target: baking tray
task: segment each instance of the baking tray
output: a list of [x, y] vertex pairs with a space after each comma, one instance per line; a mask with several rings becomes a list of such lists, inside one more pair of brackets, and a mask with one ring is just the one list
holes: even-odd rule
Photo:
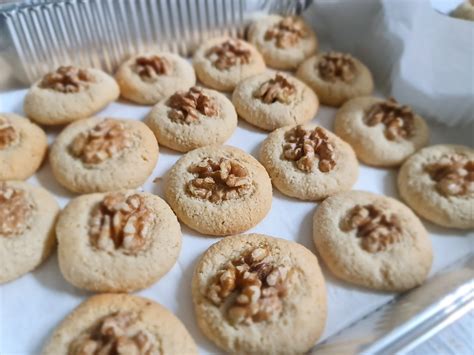
[[[403, 295], [373, 292], [338, 281], [322, 265], [328, 288], [329, 314], [327, 326], [321, 342], [311, 351], [317, 354], [378, 353], [382, 354], [407, 351], [472, 309], [474, 293], [473, 284], [472, 231], [461, 232], [438, 227], [424, 221], [433, 241], [434, 259], [430, 280], [421, 287]], [[90, 294], [74, 288], [63, 279], [58, 268], [56, 254], [37, 270], [15, 281], [0, 287], [0, 354], [37, 354], [52, 331], [67, 314]], [[194, 318], [190, 293], [191, 274], [197, 259], [216, 239], [203, 237], [183, 226], [183, 248], [177, 263], [169, 273], [155, 285], [139, 293], [163, 304], [177, 315], [184, 323], [198, 343], [201, 353], [216, 353], [220, 352], [199, 332]], [[311, 219], [316, 207], [315, 203], [299, 201], [287, 198], [275, 190], [271, 213], [252, 231], [281, 237], [299, 242], [315, 252], [312, 240]], [[296, 2], [248, 1], [241, 0], [237, 9], [243, 9], [240, 15], [235, 14], [236, 26], [231, 29], [210, 26], [202, 33], [195, 33], [196, 38], [206, 38], [223, 32], [243, 36], [246, 22], [261, 15], [272, 12], [297, 12], [304, 9], [310, 2]], [[43, 13], [44, 9], [56, 6], [110, 6], [111, 0], [99, 1], [42, 1], [27, 5], [9, 4], [1, 15], [3, 25], [0, 39], [8, 41], [16, 36], [11, 23], [29, 15]], [[356, 188], [397, 197], [395, 185], [396, 171], [370, 168], [362, 165]], [[227, 143], [239, 147], [256, 156], [266, 133], [240, 121], [237, 130]], [[159, 162], [152, 175], [143, 186], [144, 190], [163, 196], [160, 182], [153, 184], [154, 179], [163, 175], [181, 155], [161, 147]], [[29, 180], [32, 184], [41, 185], [53, 192], [63, 207], [72, 195], [56, 183], [46, 162], [34, 177]], [[433, 143], [456, 143], [470, 145], [472, 138], [470, 132], [431, 124]], [[142, 120], [151, 108], [117, 101], [99, 114]], [[21, 113], [25, 90], [0, 92], [0, 111]], [[27, 82], [60, 62], [52, 55], [34, 67]], [[335, 110], [323, 106], [314, 121], [331, 129]], [[100, 59], [100, 53], [90, 63], [111, 71], [120, 60], [116, 57], [116, 62]], [[178, 44], [166, 47], [160, 42], [152, 42], [153, 48], [166, 48], [184, 54], [192, 49]], [[33, 29], [14, 27], [21, 36], [33, 36]], [[217, 2], [200, 0], [200, 5], [207, 3], [213, 18], [217, 12], [213, 7]], [[50, 144], [59, 130], [48, 128]], [[137, 1], [134, 6], [153, 3], [150, 1]], [[158, 5], [172, 5], [180, 2], [164, 1]], [[18, 65], [23, 65], [19, 57], [11, 56]], [[70, 48], [68, 55], [74, 58], [74, 51]], [[182, 11], [170, 6], [171, 11]], [[186, 5], [186, 1], [181, 1], [181, 7]], [[85, 49], [91, 43], [84, 42]], [[175, 15], [161, 15], [170, 18]]]

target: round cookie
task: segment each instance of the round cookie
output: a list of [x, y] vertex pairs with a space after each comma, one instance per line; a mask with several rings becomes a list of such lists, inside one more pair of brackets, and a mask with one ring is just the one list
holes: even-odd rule
[[11, 281], [35, 269], [50, 255], [55, 245], [55, 238], [54, 227], [59, 210], [59, 206], [51, 194], [41, 187], [36, 187], [20, 181], [0, 182], [0, 258], [2, 266], [0, 270], [0, 284]]
[[115, 77], [120, 88], [120, 92], [123, 97], [139, 104], [151, 105], [156, 103], [171, 95], [176, 91], [187, 90], [196, 83], [196, 77], [192, 65], [183, 58], [175, 54], [164, 52], [150, 53], [134, 56], [121, 64], [116, 73]]
[[118, 192], [89, 194], [74, 198], [61, 213], [56, 228], [58, 244], [58, 258], [60, 269], [65, 279], [76, 287], [98, 292], [130, 292], [145, 288], [156, 282], [170, 270], [177, 260], [181, 247], [181, 235], [180, 226], [174, 213], [162, 199], [153, 194], [130, 190]]
[[67, 316], [54, 332], [43, 350], [43, 355], [86, 354], [154, 354], [172, 355], [177, 354], [198, 354], [196, 345], [181, 321], [165, 308], [154, 301], [141, 297], [124, 294], [104, 294], [91, 297], [80, 305], [71, 313]]
[[474, 0], [463, 0], [465, 1], [460, 4], [459, 4], [457, 8], [452, 12], [452, 16], [456, 18], [465, 19], [465, 20], [474, 21]]
[[255, 158], [241, 150], [230, 146], [209, 146], [196, 149], [186, 154], [174, 165], [165, 178], [165, 198], [182, 223], [203, 234], [221, 236], [239, 233], [248, 230], [260, 222], [270, 210], [272, 198], [272, 188], [270, 179], [264, 168]]
[[369, 165], [381, 167], [391, 167], [400, 165], [409, 156], [426, 145], [429, 139], [429, 129], [424, 119], [412, 111], [410, 107], [401, 105], [393, 99], [384, 100], [376, 97], [359, 97], [346, 102], [337, 112], [335, 120], [335, 133], [352, 146], [360, 160]]
[[301, 17], [289, 16], [284, 17], [277, 15], [269, 15], [256, 21], [249, 27], [248, 36], [249, 42], [255, 46], [262, 55], [267, 65], [274, 68], [284, 70], [295, 70], [305, 59], [313, 54], [317, 51], [318, 41], [314, 32], [304, 21]]
[[304, 200], [320, 200], [341, 191], [350, 190], [358, 178], [358, 162], [354, 152], [350, 146], [335, 135], [322, 127], [312, 124], [282, 127], [269, 134], [262, 145], [260, 153], [260, 160], [270, 175], [273, 185], [286, 195]]
[[58, 136], [52, 146], [49, 158], [53, 174], [60, 184], [72, 191], [80, 193], [103, 192], [121, 189], [136, 188], [144, 183], [153, 171], [158, 159], [158, 145], [152, 131], [143, 123], [139, 121], [110, 118], [105, 119], [97, 118], [91, 118], [72, 123], [66, 127]]
[[382, 291], [399, 292], [406, 291], [423, 283], [429, 273], [433, 258], [431, 242], [425, 229], [421, 222], [409, 208], [395, 199], [362, 191], [348, 191], [331, 196], [321, 203], [315, 213], [313, 221], [313, 238], [319, 254], [327, 266], [338, 278], [354, 284]]
[[157, 138], [159, 144], [181, 152], [186, 152], [204, 146], [216, 144], [223, 144], [233, 133], [237, 126], [237, 115], [234, 107], [226, 96], [216, 91], [198, 87], [193, 87], [187, 91], [179, 91], [155, 105], [145, 121]]
[[372, 75], [367, 67], [357, 59], [348, 54], [336, 52], [327, 52], [318, 54], [305, 60], [297, 70], [296, 76], [310, 86], [316, 93], [321, 103], [325, 105], [340, 107], [346, 101], [359, 96], [366, 96], [372, 93], [374, 86]]
[[299, 80], [287, 74], [279, 73], [267, 72], [251, 77], [239, 83], [233, 93], [232, 100], [239, 116], [251, 124], [268, 131], [272, 131], [277, 128], [292, 124], [304, 123], [311, 120], [315, 116], [319, 106], [318, 98], [308, 86]]
[[399, 170], [398, 181], [398, 187], [400, 195], [413, 210], [423, 217], [436, 224], [447, 227], [463, 229], [474, 229], [474, 150], [470, 147], [458, 145], [435, 145], [423, 149], [408, 158]]
[[89, 117], [99, 111], [119, 97], [119, 87], [113, 78], [101, 70], [89, 68], [79, 68], [71, 66], [61, 66], [56, 71], [48, 73], [41, 79], [32, 85], [25, 98], [24, 105], [24, 111], [27, 116], [38, 123], [46, 125], [54, 125], [65, 124], [77, 120]]
[[316, 343], [324, 328], [327, 314], [326, 286], [316, 256], [303, 246], [294, 242], [258, 234], [245, 234], [226, 238], [211, 246], [203, 255], [195, 268], [192, 284], [192, 296], [198, 325], [205, 335], [226, 352], [242, 354], [304, 354]]
[[193, 64], [198, 78], [206, 85], [214, 89], [222, 91], [232, 91], [239, 82], [253, 75], [263, 72], [266, 68], [265, 63], [260, 53], [250, 44], [240, 39], [233, 39], [229, 37], [222, 37], [209, 40], [200, 46], [196, 51], [193, 58]]
[[0, 181], [13, 180], [24, 180], [28, 178], [36, 172], [42, 163], [48, 147], [46, 134], [40, 127], [32, 123], [27, 119], [15, 114], [0, 113]]

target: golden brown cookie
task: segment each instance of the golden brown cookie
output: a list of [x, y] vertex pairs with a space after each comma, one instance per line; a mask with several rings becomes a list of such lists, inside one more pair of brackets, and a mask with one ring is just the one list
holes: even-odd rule
[[182, 223], [201, 233], [216, 236], [223, 236], [243, 232], [258, 224], [266, 215], [270, 209], [272, 198], [272, 188], [270, 179], [264, 168], [255, 158], [241, 150], [230, 146], [209, 146], [196, 149], [184, 155], [171, 169], [165, 179], [165, 198]]
[[226, 238], [211, 246], [203, 255], [195, 268], [192, 285], [193, 301], [198, 325], [205, 335], [226, 352], [242, 354], [304, 354], [316, 343], [325, 326], [327, 311], [325, 282], [314, 254], [300, 244], [259, 234], [245, 234]]

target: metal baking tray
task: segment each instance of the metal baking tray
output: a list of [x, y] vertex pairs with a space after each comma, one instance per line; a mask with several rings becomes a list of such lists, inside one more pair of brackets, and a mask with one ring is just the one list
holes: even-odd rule
[[[42, 0], [16, 1], [0, 1], [0, 90], [24, 87], [45, 73], [60, 65], [71, 63], [78, 65], [96, 67], [112, 72], [122, 60], [131, 54], [148, 50], [166, 50], [188, 56], [199, 43], [207, 38], [225, 34], [243, 37], [248, 23], [259, 16], [270, 13], [289, 14], [302, 14], [312, 4], [311, 0], [132, 0]], [[399, 296], [391, 302], [317, 345], [311, 352], [315, 354], [347, 354], [351, 353], [388, 354], [408, 351], [473, 309], [474, 293], [473, 277], [474, 273], [474, 259], [471, 255], [432, 277], [421, 287]]]

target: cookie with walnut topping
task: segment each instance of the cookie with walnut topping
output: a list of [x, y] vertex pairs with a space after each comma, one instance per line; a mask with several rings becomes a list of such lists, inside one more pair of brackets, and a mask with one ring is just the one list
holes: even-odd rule
[[308, 57], [317, 52], [318, 40], [313, 30], [306, 24], [302, 18], [294, 16], [288, 16], [284, 17], [277, 15], [271, 15], [263, 18], [260, 18], [249, 27], [248, 35], [248, 39], [259, 51], [262, 55], [267, 65], [274, 68], [284, 70], [294, 70]]
[[288, 125], [299, 123], [304, 123], [310, 120], [316, 115], [319, 105], [318, 98], [308, 86], [299, 80], [287, 74], [267, 72], [247, 79], [238, 84], [232, 95], [232, 100], [240, 117], [252, 124], [260, 128], [270, 131]]
[[226, 352], [244, 354], [304, 354], [316, 343], [324, 328], [327, 314], [326, 287], [316, 256], [303, 246], [294, 242], [258, 234], [244, 234], [226, 238], [213, 245], [203, 254], [194, 271], [192, 286], [193, 301], [198, 325], [205, 335]]
[[0, 270], [0, 284], [11, 281], [36, 268], [50, 255], [55, 245], [55, 238], [54, 227], [59, 207], [53, 196], [47, 190], [19, 181], [0, 182], [0, 259], [2, 263]]
[[32, 85], [25, 98], [24, 105], [24, 112], [31, 119], [38, 123], [45, 125], [57, 125], [64, 124], [81, 119], [89, 117], [99, 111], [119, 97], [119, 88], [114, 79], [104, 72], [98, 69], [88, 68], [80, 68], [72, 66], [61, 66], [56, 71], [48, 73], [41, 79]]
[[140, 104], [150, 105], [155, 104], [177, 91], [183, 90], [187, 90], [196, 83], [196, 77], [192, 65], [183, 58], [175, 54], [164, 52], [148, 53], [134, 56], [129, 59], [120, 65], [115, 75], [118, 84], [123, 97]]
[[61, 213], [56, 228], [58, 244], [58, 258], [60, 269], [65, 279], [77, 287], [97, 292], [130, 292], [145, 288], [154, 283], [167, 273], [176, 262], [181, 248], [181, 235], [180, 226], [176, 217], [168, 205], [156, 195], [132, 190], [124, 190], [119, 192], [88, 194], [73, 199]]
[[356, 97], [370, 95], [373, 91], [374, 85], [372, 75], [368, 68], [362, 62], [350, 55], [338, 52], [327, 52], [318, 54], [305, 60], [300, 66], [297, 71], [296, 76], [310, 86], [316, 93], [321, 103], [325, 105], [340, 107], [344, 102]]
[[193, 58], [193, 64], [198, 78], [206, 85], [214, 89], [222, 91], [232, 91], [239, 82], [253, 75], [263, 72], [266, 68], [265, 63], [260, 53], [250, 44], [240, 39], [235, 39], [228, 37], [222, 37], [209, 40], [202, 44], [196, 51]]
[[13, 180], [22, 180], [26, 179], [32, 175], [38, 170], [46, 154], [47, 148], [47, 138], [45, 132], [38, 126], [32, 123], [27, 119], [15, 114], [0, 113], [0, 181]]
[[201, 233], [216, 236], [224, 236], [245, 231], [253, 227], [263, 219], [271, 208], [272, 194], [272, 188], [270, 179], [264, 167], [254, 158], [240, 149], [228, 146], [206, 146], [187, 153], [174, 165], [165, 178], [165, 198], [180, 220], [189, 227]]
[[158, 160], [159, 148], [153, 133], [145, 124], [139, 121], [110, 118], [102, 119], [96, 117], [75, 122], [66, 127], [58, 136], [52, 146], [49, 158], [53, 174], [61, 185], [74, 192], [82, 193], [103, 192], [137, 187], [143, 184], [152, 172]]
[[401, 196], [416, 213], [436, 224], [447, 227], [463, 229], [474, 229], [474, 150], [470, 147], [458, 145], [435, 145], [423, 149], [408, 158], [399, 170], [398, 181], [398, 188]]
[[335, 120], [335, 133], [352, 146], [360, 160], [367, 164], [382, 167], [398, 166], [409, 156], [426, 145], [429, 139], [429, 129], [424, 119], [413, 111], [410, 107], [400, 104], [392, 98], [386, 100], [374, 97], [360, 97], [348, 101], [338, 110]]
[[186, 91], [178, 91], [153, 107], [145, 122], [155, 134], [159, 144], [181, 152], [186, 152], [196, 148], [216, 144], [223, 144], [233, 133], [237, 126], [237, 115], [234, 107], [226, 96], [216, 91], [195, 86]]
[[192, 338], [180, 320], [164, 307], [154, 301], [141, 297], [123, 294], [104, 294], [91, 297], [80, 305], [66, 317], [54, 332], [43, 350], [42, 355], [60, 355], [69, 354], [73, 355], [112, 354], [143, 355], [161, 354], [165, 355], [178, 354], [197, 354], [197, 348]]
[[328, 198], [320, 204], [314, 215], [313, 222], [313, 238], [318, 251], [328, 268], [339, 278], [351, 283], [378, 290], [400, 292], [408, 290], [422, 284], [430, 271], [433, 257], [431, 242], [423, 225], [416, 215], [405, 205], [393, 198], [362, 191], [350, 191], [337, 194]]
[[312, 124], [282, 127], [269, 134], [262, 145], [260, 153], [260, 160], [270, 175], [273, 185], [286, 195], [304, 200], [320, 200], [341, 191], [350, 190], [358, 176], [358, 163], [354, 152], [350, 146], [331, 132], [319, 126]]

